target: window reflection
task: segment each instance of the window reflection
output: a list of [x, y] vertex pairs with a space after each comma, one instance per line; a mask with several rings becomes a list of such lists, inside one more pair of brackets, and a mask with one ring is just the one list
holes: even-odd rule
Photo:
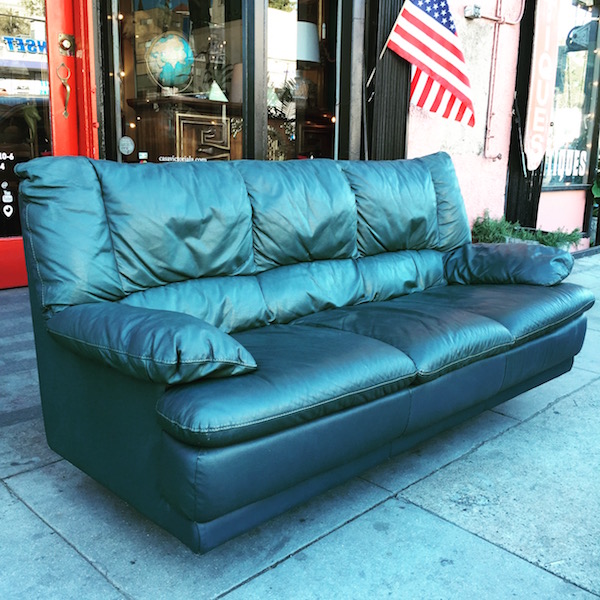
[[306, 0], [297, 3], [285, 0], [270, 0], [268, 11], [267, 62], [268, 159], [283, 160], [294, 158], [333, 157], [334, 118], [333, 89], [335, 78], [335, 65], [328, 48], [328, 37], [335, 38], [332, 15], [333, 4], [324, 0]]
[[242, 33], [241, 0], [188, 0], [175, 3], [168, 0], [134, 0], [120, 2], [120, 61], [122, 128], [123, 137], [118, 144], [123, 160], [163, 162], [195, 160], [233, 159], [242, 157]]
[[26, 2], [0, 2], [0, 238], [22, 235], [18, 207], [18, 179], [13, 172], [16, 164], [51, 152], [50, 129], [47, 47], [45, 36], [45, 12], [43, 0]]
[[545, 160], [545, 169], [543, 183], [544, 189], [561, 188], [565, 186], [586, 184], [588, 179], [589, 164], [597, 97], [597, 83], [594, 78], [594, 71], [596, 55], [596, 44], [598, 32], [597, 10], [578, 0], [560, 0], [558, 17], [559, 37], [558, 60], [552, 121]]

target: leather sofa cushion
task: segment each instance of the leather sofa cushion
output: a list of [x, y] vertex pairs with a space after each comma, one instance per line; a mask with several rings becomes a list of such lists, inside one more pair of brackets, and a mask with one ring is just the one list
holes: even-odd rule
[[404, 388], [414, 380], [416, 369], [414, 363], [398, 349], [374, 339], [338, 330], [286, 325], [274, 325], [233, 335], [255, 358], [259, 367], [257, 371], [241, 377], [208, 380], [169, 388], [157, 405], [159, 422], [168, 433], [183, 442], [198, 446], [222, 446], [260, 437], [336, 412], [380, 398]]
[[484, 316], [501, 324], [509, 331], [516, 344], [520, 344], [549, 332], [579, 317], [594, 304], [594, 296], [590, 290], [570, 283], [562, 283], [551, 287], [517, 284], [495, 285], [453, 285], [428, 290], [421, 294], [414, 296], [414, 300], [427, 306], [435, 306], [440, 313], [450, 310], [460, 309], [476, 315]]
[[547, 246], [522, 244], [467, 244], [448, 253], [444, 259], [445, 276], [449, 283], [470, 284], [506, 283], [527, 284], [548, 286], [557, 284], [569, 275], [574, 263], [574, 257], [568, 252]]
[[33, 267], [40, 276], [35, 281], [37, 295], [44, 311], [52, 312], [66, 306], [102, 300], [117, 300], [125, 295], [113, 252], [110, 232], [102, 199], [102, 191], [90, 160], [84, 157], [61, 157], [39, 157], [15, 166], [15, 172], [24, 178], [19, 187], [20, 204], [22, 208], [22, 225], [30, 255], [35, 263]]
[[[366, 256], [386, 252], [410, 249], [416, 250], [435, 247], [438, 241], [437, 216], [437, 207], [435, 191], [429, 170], [425, 165], [398, 160], [396, 161], [351, 161], [342, 163], [342, 167], [356, 197], [358, 216], [358, 244], [361, 253]], [[419, 202], [411, 202], [410, 198], [419, 198]]]
[[103, 302], [69, 307], [49, 319], [46, 324], [50, 333], [57, 341], [78, 354], [109, 365], [129, 376], [161, 383], [172, 384], [191, 381], [204, 377], [237, 375], [256, 369], [256, 364], [252, 356], [236, 340], [205, 322], [185, 314], [127, 306], [116, 303]]
[[272, 320], [256, 275], [243, 276], [203, 278], [173, 283], [132, 294], [122, 300], [121, 304], [147, 308], [185, 313], [207, 322], [227, 333], [264, 326]]
[[96, 161], [92, 164], [98, 175], [115, 255], [125, 292], [130, 293], [166, 283], [205, 276], [249, 274], [254, 272], [252, 228], [252, 212], [242, 177], [231, 164], [215, 161], [202, 164], [202, 168], [192, 168], [185, 163], [131, 165], [107, 161]]
[[321, 159], [311, 161], [301, 160], [280, 162], [242, 161], [236, 163], [236, 167], [243, 177], [252, 206], [256, 267], [261, 271], [272, 267], [316, 260], [357, 257], [356, 209], [355, 198], [346, 179], [336, 161]]
[[[489, 318], [471, 313], [458, 307], [438, 306], [435, 301], [428, 304], [418, 301], [427, 292], [421, 292], [387, 301], [365, 304], [322, 312], [299, 319], [294, 324], [310, 325], [348, 331], [382, 341], [399, 349], [411, 358], [418, 370], [417, 380], [422, 382], [437, 378], [444, 373], [489, 356], [499, 353], [513, 346], [513, 339], [509, 331], [501, 324]], [[444, 286], [435, 290], [445, 290]]]
[[446, 152], [439, 152], [411, 160], [415, 163], [424, 165], [429, 169], [437, 200], [437, 213], [438, 243], [435, 248], [440, 251], [448, 251], [471, 242], [471, 230], [458, 180], [451, 157]]
[[121, 300], [122, 304], [147, 308], [168, 310], [188, 314], [203, 320], [228, 333], [261, 327], [270, 323], [286, 323], [294, 319], [324, 310], [371, 301], [385, 300], [446, 283], [443, 276], [443, 254], [433, 250], [387, 253], [369, 257], [303, 263], [276, 268], [249, 276], [203, 278], [170, 284], [134, 293]]
[[277, 323], [286, 323], [295, 318], [330, 308], [354, 304], [364, 299], [364, 285], [355, 260], [319, 261], [281, 267], [260, 273], [257, 277], [269, 311], [271, 321]]
[[426, 250], [414, 251], [405, 251], [385, 253], [374, 256], [368, 256], [358, 259], [357, 263], [364, 286], [364, 297], [362, 301], [383, 301], [410, 293], [422, 291], [431, 287], [445, 284], [443, 265], [443, 254], [434, 250]]

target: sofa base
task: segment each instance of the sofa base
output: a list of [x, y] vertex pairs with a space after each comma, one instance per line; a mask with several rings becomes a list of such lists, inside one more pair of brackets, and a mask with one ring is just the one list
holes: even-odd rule
[[[299, 483], [274, 495], [246, 506], [206, 523], [188, 522], [188, 528], [184, 531], [180, 528], [176, 535], [195, 552], [204, 553], [221, 544], [309, 500], [330, 489], [364, 473], [368, 470], [398, 455], [410, 450], [429, 439], [478, 415], [514, 397], [569, 371], [574, 363], [571, 359], [553, 367], [531, 379], [501, 392], [495, 396], [475, 406], [466, 409], [428, 427], [396, 439], [382, 447], [347, 463]], [[401, 490], [389, 490], [391, 496]]]

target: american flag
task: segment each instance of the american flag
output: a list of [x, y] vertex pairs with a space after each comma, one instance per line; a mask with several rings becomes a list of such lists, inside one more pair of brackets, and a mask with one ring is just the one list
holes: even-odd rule
[[405, 0], [385, 47], [390, 49], [412, 64], [412, 74], [410, 99], [412, 103], [428, 111], [440, 114], [445, 118], [452, 119], [473, 126], [475, 122], [470, 83], [465, 71], [465, 62], [447, 0]]

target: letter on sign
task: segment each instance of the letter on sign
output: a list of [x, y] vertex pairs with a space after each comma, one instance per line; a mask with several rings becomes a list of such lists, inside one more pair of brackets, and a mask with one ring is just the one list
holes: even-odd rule
[[535, 26], [535, 31], [526, 124], [524, 139], [524, 145], [528, 170], [533, 171], [539, 167], [546, 151], [548, 132], [552, 115], [558, 51], [558, 25], [557, 4], [555, 0], [538, 0], [536, 7]]

